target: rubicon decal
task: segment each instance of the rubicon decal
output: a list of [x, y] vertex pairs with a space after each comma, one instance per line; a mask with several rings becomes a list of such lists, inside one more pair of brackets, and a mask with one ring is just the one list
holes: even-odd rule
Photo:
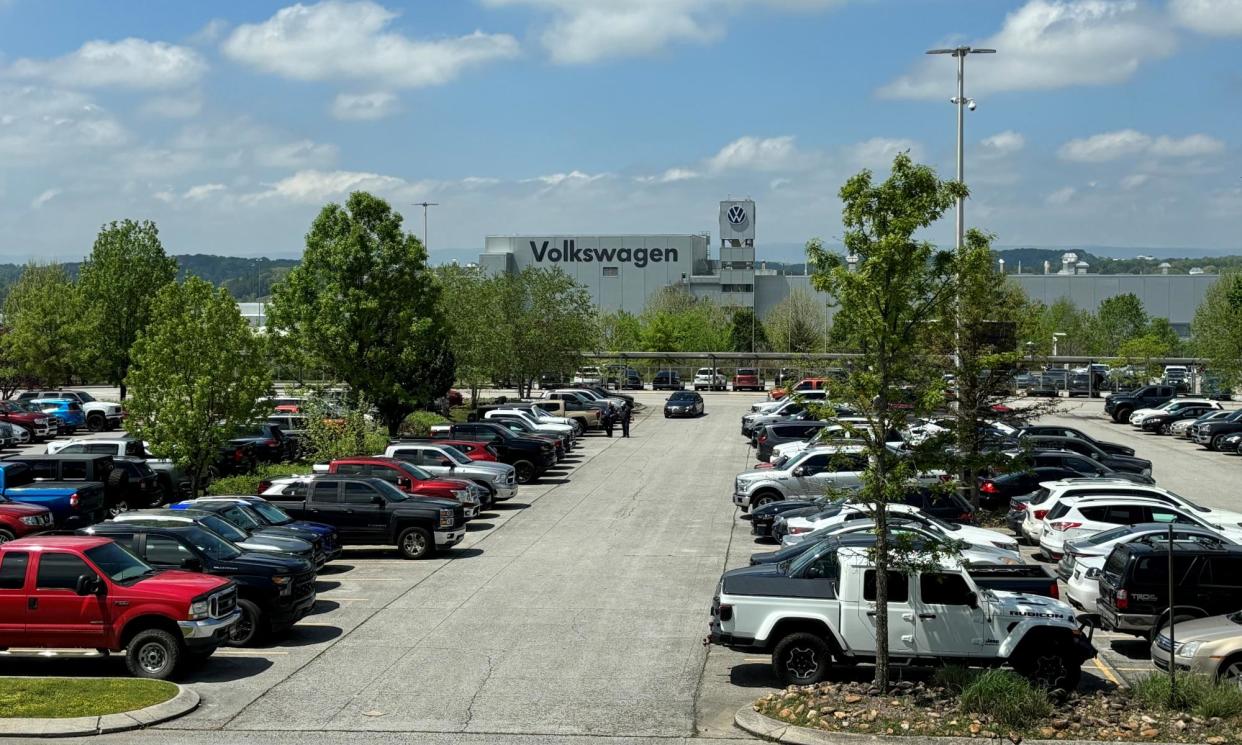
[[679, 257], [679, 251], [675, 248], [578, 248], [574, 239], [564, 239], [560, 247], [549, 247], [550, 241], [543, 241], [541, 246], [532, 240], [530, 246], [535, 262], [572, 263], [572, 262], [631, 263], [638, 268], [643, 268], [649, 263], [677, 262]]

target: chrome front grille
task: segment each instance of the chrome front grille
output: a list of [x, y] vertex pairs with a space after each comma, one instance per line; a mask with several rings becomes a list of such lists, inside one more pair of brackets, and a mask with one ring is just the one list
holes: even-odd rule
[[234, 611], [237, 605], [237, 591], [235, 587], [231, 587], [210, 597], [209, 608], [210, 615], [214, 618], [219, 618], [226, 617]]
[[1163, 651], [1167, 652], [1171, 652], [1173, 648], [1172, 640], [1165, 634], [1162, 633], [1157, 636], [1156, 641], [1157, 647]]

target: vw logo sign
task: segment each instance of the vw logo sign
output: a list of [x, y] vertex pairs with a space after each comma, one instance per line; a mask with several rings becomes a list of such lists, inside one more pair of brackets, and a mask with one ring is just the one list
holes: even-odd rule
[[746, 230], [748, 223], [748, 216], [746, 211], [741, 205], [734, 205], [728, 209], [726, 216], [729, 223], [736, 232], [742, 232]]

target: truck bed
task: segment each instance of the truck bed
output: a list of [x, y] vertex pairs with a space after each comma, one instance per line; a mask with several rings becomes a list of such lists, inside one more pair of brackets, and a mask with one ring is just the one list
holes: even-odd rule
[[969, 568], [968, 572], [977, 585], [985, 589], [1013, 592], [1057, 598], [1059, 594], [1056, 577], [1045, 566], [1033, 565], [977, 565]]

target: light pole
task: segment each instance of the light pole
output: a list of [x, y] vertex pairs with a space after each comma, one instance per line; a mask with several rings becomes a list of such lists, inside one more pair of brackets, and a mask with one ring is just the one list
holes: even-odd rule
[[1064, 332], [1054, 332], [1052, 338], [1052, 356], [1056, 357], [1058, 353], [1058, 340], [1068, 335]]
[[412, 206], [420, 206], [423, 208], [424, 216], [424, 235], [423, 242], [425, 250], [429, 250], [428, 241], [427, 225], [428, 223], [428, 208], [431, 206], [439, 206], [439, 203], [433, 203], [424, 201], [419, 203], [412, 203]]
[[[964, 84], [965, 59], [968, 54], [994, 54], [996, 49], [980, 49], [967, 46], [928, 50], [926, 54], [949, 54], [957, 59], [957, 95], [950, 100], [957, 108], [956, 157], [956, 178], [959, 183], [964, 183], [964, 112], [967, 107], [973, 111], [976, 107], [975, 100], [966, 98]], [[956, 237], [955, 248], [960, 251], [964, 242], [964, 197], [958, 197], [956, 207]]]

